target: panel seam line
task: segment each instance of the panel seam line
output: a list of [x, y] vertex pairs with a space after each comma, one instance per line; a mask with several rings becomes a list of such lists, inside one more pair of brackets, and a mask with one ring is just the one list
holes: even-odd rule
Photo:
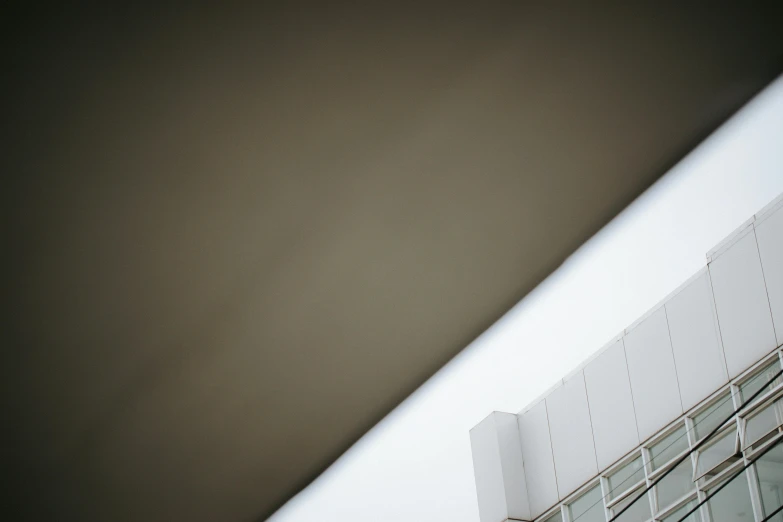
[[590, 406], [589, 396], [586, 383], [586, 377], [582, 369], [583, 382], [585, 393], [586, 402], [587, 406], [588, 416], [590, 423], [591, 433], [593, 441], [594, 453], [594, 458], [595, 460], [597, 473], [600, 474], [600, 469], [597, 458], [597, 450], [595, 442], [595, 436], [591, 413]]
[[707, 270], [712, 300], [712, 305], [714, 313], [714, 317], [718, 328], [718, 335], [725, 368], [728, 381], [731, 382], [732, 378], [731, 373], [729, 370], [726, 355], [725, 344], [722, 335], [722, 328], [721, 328], [719, 315], [717, 307], [717, 301], [714, 290], [711, 274], [711, 262], [707, 266]]
[[631, 396], [634, 415], [635, 424], [637, 432], [637, 444], [641, 444], [641, 440], [640, 431], [638, 424], [638, 416], [636, 410], [635, 400], [633, 392], [633, 388], [630, 376], [630, 370], [627, 358], [626, 346], [624, 340], [624, 336], [619, 340], [622, 342], [623, 352], [626, 368], [626, 373], [628, 380], [629, 387]]
[[753, 234], [757, 250], [758, 257], [762, 275], [762, 280], [764, 284], [765, 294], [767, 298], [767, 302], [772, 326], [773, 330], [773, 334], [775, 338], [775, 344], [778, 345], [778, 339], [777, 332], [775, 327], [774, 318], [772, 315], [772, 308], [771, 303], [769, 297], [769, 292], [767, 284], [765, 275], [763, 262], [761, 258], [760, 249], [756, 232], [755, 224], [753, 224]]
[[676, 358], [674, 353], [673, 344], [669, 323], [668, 316], [668, 312], [665, 305], [663, 307], [666, 323], [667, 332], [670, 343], [670, 348], [674, 367], [678, 390], [678, 396], [680, 400], [681, 408], [681, 414], [685, 412], [682, 397], [679, 374], [677, 370]]
[[545, 398], [544, 403], [547, 425], [548, 433], [548, 437], [550, 448], [550, 452], [552, 456], [553, 471], [555, 478], [555, 482], [557, 494], [558, 502], [562, 501], [561, 500], [559, 489], [559, 483], [557, 475], [556, 466], [554, 455], [554, 449], [552, 444], [551, 435], [551, 429], [548, 412], [548, 406]]
[[534, 519], [533, 512], [530, 500], [532, 499], [529, 493], [527, 474], [526, 468], [524, 460], [524, 456], [522, 452], [522, 434], [521, 430], [519, 426], [519, 417], [515, 414], [515, 423], [517, 430], [518, 439], [519, 444], [520, 456], [522, 460], [522, 468], [523, 477], [525, 481], [525, 490], [527, 501], [527, 505], [529, 517]]

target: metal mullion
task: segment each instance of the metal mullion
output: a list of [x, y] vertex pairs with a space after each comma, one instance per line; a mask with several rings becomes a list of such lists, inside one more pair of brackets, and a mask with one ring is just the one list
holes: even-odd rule
[[687, 436], [689, 448], [691, 451], [697, 442], [695, 430], [695, 423], [692, 417], [685, 417], [686, 434]]
[[645, 486], [648, 490], [648, 501], [650, 505], [653, 518], [657, 512], [657, 488], [651, 487], [652, 483], [652, 479], [650, 477], [651, 471], [651, 456], [649, 448], [643, 446], [642, 451], [642, 455], [644, 474], [645, 482]]
[[[746, 469], [746, 476], [748, 483], [750, 494], [751, 502], [756, 522], [761, 522], [764, 518], [763, 505], [762, 505], [755, 463]], [[747, 466], [748, 462], [748, 458], [743, 454], [743, 461]]]
[[563, 522], [571, 522], [570, 513], [568, 508], [566, 504], [563, 502], [560, 506], [561, 511], [561, 515]]
[[740, 391], [740, 387], [737, 384], [733, 383], [730, 385], [730, 389], [733, 405], [735, 412], [737, 411], [742, 402], [742, 399]]
[[[701, 514], [702, 520], [704, 522], [712, 522], [711, 515], [708, 507], [708, 503], [706, 502], [700, 506], [699, 510]], [[704, 501], [706, 497], [706, 492], [698, 488], [697, 484], [697, 500], [699, 503]]]
[[689, 447], [692, 467], [692, 480], [696, 485], [698, 487], [696, 476], [697, 464], [697, 456], [698, 452], [693, 450], [695, 446], [698, 442], [695, 430], [695, 423], [693, 419], [689, 417], [686, 417], [686, 432], [688, 436]]
[[740, 452], [743, 456], [744, 461], [744, 453], [742, 453], [743, 444], [742, 443], [743, 439], [743, 435], [742, 431], [743, 427], [742, 418], [737, 414], [734, 419], [736, 427], [735, 440], [735, 453]]
[[743, 451], [747, 447], [746, 440], [746, 434], [748, 417], [738, 417], [738, 434], [740, 442], [740, 447]]
[[609, 498], [610, 490], [608, 478], [604, 476], [600, 476], [600, 482], [605, 519], [608, 521], [611, 517], [608, 506]]
[[[698, 451], [692, 451], [691, 454], [692, 472], [692, 476], [696, 490], [696, 499], [698, 504], [705, 499], [706, 493], [700, 488], [700, 480], [696, 479], [698, 459]], [[698, 442], [698, 437], [695, 431], [695, 424], [692, 418], [686, 418], [686, 427], [688, 425], [689, 443], [691, 451], [694, 447]], [[705, 502], [699, 509], [701, 516], [702, 522], [711, 522], [711, 518], [708, 507]], [[734, 390], [731, 384], [729, 390], [730, 397], [732, 401], [733, 408], [736, 412], [737, 407], [734, 401]], [[693, 426], [693, 432], [689, 427]], [[690, 420], [690, 426], [688, 424]]]
[[[703, 492], [699, 486], [699, 482], [696, 478], [696, 469], [698, 451], [691, 451], [691, 467], [693, 471], [691, 477], [693, 479], [693, 484], [696, 488], [696, 503], [701, 502], [707, 495]], [[688, 444], [691, 450], [699, 443], [698, 438], [696, 435], [696, 424], [691, 417], [685, 417], [685, 427], [688, 431]], [[706, 503], [699, 508], [701, 515], [702, 522], [711, 522], [710, 517], [709, 510]], [[729, 394], [733, 394], [731, 389], [729, 386]], [[735, 405], [734, 410], [736, 411], [737, 407]]]

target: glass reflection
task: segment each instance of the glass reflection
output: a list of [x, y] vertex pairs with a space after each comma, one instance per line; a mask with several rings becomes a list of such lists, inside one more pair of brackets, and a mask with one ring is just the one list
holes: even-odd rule
[[613, 516], [616, 516], [621, 510], [630, 505], [627, 510], [620, 515], [616, 520], [618, 522], [643, 522], [651, 518], [650, 500], [646, 494], [634, 502], [633, 502], [645, 488], [640, 488], [630, 493], [628, 497], [619, 502], [612, 510]]
[[617, 470], [608, 477], [609, 492], [608, 499], [615, 498], [644, 479], [643, 463], [641, 455]]
[[[761, 457], [755, 463], [763, 508], [766, 516], [772, 513], [783, 504], [783, 445], [777, 445], [768, 451]], [[783, 513], [779, 513], [770, 519], [770, 522], [783, 522]]]
[[[677, 522], [688, 512], [698, 504], [698, 500], [692, 500], [666, 517], [662, 519], [662, 522]], [[700, 509], [697, 509], [682, 522], [701, 522], [702, 520], [700, 513]]]
[[731, 415], [734, 411], [733, 403], [728, 393], [721, 397], [712, 405], [693, 417], [694, 423], [694, 431], [696, 435], [696, 439], [699, 440], [707, 436], [723, 421]]
[[[754, 518], [746, 473], [742, 472], [737, 476], [725, 487], [716, 493], [716, 495], [707, 502], [711, 518], [713, 522], [753, 522]], [[707, 493], [711, 493], [716, 490], [714, 488]]]
[[600, 486], [596, 486], [576, 500], [570, 504], [568, 508], [571, 522], [605, 522], [604, 506]]
[[780, 371], [780, 365], [776, 357], [774, 361], [762, 369], [762, 370], [740, 386], [740, 392], [743, 403], [764, 387], [765, 391], [761, 392], [758, 397], [762, 397], [766, 392], [772, 389], [777, 385], [781, 383], [783, 379], [779, 376], [772, 381], [773, 376]]
[[652, 469], [658, 469], [689, 448], [685, 426], [681, 425], [680, 427], [654, 445], [650, 447], [650, 453]]
[[695, 489], [695, 485], [693, 481], [693, 477], [691, 461], [690, 457], [688, 457], [656, 485], [659, 509], [664, 509]]
[[697, 463], [697, 475], [701, 476], [709, 471], [713, 470], [721, 464], [728, 460], [728, 465], [734, 462], [740, 458], [736, 456], [737, 452], [737, 433], [735, 427], [726, 433], [718, 437], [715, 442], [699, 451]]

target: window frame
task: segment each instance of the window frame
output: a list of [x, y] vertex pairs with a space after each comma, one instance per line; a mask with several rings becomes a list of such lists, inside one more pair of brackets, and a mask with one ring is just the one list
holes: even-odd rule
[[[739, 388], [767, 370], [781, 371], [783, 367], [783, 343], [775, 350], [718, 389], [709, 396], [653, 435], [536, 518], [534, 522], [544, 522], [559, 512], [562, 522], [574, 522], [571, 518], [571, 505], [596, 487], [600, 493], [601, 501], [588, 509], [603, 509], [604, 520], [611, 520], [615, 507], [640, 491], [649, 487], [677, 461], [703, 441], [704, 437], [698, 438], [695, 417], [720, 402], [731, 400], [732, 417], [720, 427], [709, 444], [689, 454], [693, 475], [694, 489], [665, 506], [659, 506], [657, 486], [650, 488], [646, 495], [652, 517], [646, 522], [659, 522], [691, 502], [705, 500], [709, 491], [720, 486], [735, 473], [775, 445], [783, 443], [783, 376], [778, 377], [778, 382], [741, 411], [736, 411], [743, 401]], [[736, 462], [729, 462], [725, 459], [702, 474], [697, 475], [699, 457], [733, 429], [735, 434], [734, 443]], [[767, 408], [773, 407], [778, 400], [780, 405], [778, 426], [762, 437], [752, 445], [746, 445], [748, 422]], [[653, 469], [652, 448], [677, 431], [683, 429], [683, 449]], [[615, 487], [623, 490], [616, 494], [609, 488], [609, 477], [640, 457], [642, 458], [642, 479]], [[753, 520], [757, 520], [763, 509], [756, 464], [746, 467], [744, 474], [753, 507]], [[709, 503], [705, 503], [697, 511], [700, 522], [709, 522], [713, 521]], [[659, 460], [669, 450], [665, 449], [658, 456]], [[679, 444], [681, 439], [676, 439], [671, 445]]]
[[[714, 406], [724, 398], [730, 404], [734, 417], [737, 413], [734, 401], [733, 391], [731, 383], [722, 387], [702, 404], [698, 405], [685, 415], [693, 422], [693, 427], [690, 431], [693, 435], [690, 440], [693, 442], [692, 447], [694, 447], [703, 441], [707, 435], [700, 437], [697, 432], [698, 424], [695, 418]], [[720, 425], [720, 429], [723, 429], [731, 423], [732, 418]]]
[[[735, 379], [733, 379], [734, 383], [737, 388], [738, 402], [735, 406], [735, 410], [748, 399], [743, 396], [742, 387], [746, 385], [752, 380], [757, 377], [769, 367], [777, 363], [777, 371], [783, 370], [783, 362], [778, 348], [773, 353], [769, 354], [748, 369]], [[749, 408], [766, 399], [767, 394], [771, 393], [779, 388], [783, 385], [783, 374], [776, 379], [782, 380], [755, 399], [748, 407]]]
[[[666, 469], [674, 461], [682, 456], [686, 452], [691, 450], [688, 426], [684, 415], [679, 418], [642, 445], [648, 452], [647, 470], [646, 475], [649, 480], [654, 481], [661, 472], [660, 470]], [[660, 464], [655, 468], [653, 468], [654, 458], [652, 454], [652, 448], [683, 427], [684, 431], [683, 437], [686, 443], [686, 449], [682, 450], [672, 457]], [[673, 444], [664, 449], [664, 451], [673, 445]]]
[[[684, 496], [680, 499], [664, 509], [659, 510], [659, 512], [652, 518], [657, 521], [661, 521], [686, 505], [692, 501], [700, 502], [697, 490], [686, 496]], [[697, 511], [697, 512], [701, 512], [701, 507]], [[700, 517], [703, 518], [700, 513]]]
[[[609, 510], [611, 506], [616, 504], [618, 500], [626, 497], [631, 489], [635, 489], [640, 484], [646, 484], [647, 479], [647, 475], [645, 471], [645, 461], [642, 448], [637, 448], [624, 457], [601, 474], [601, 478], [606, 480], [607, 489], [604, 493], [604, 502]], [[630, 483], [617, 494], [613, 494], [614, 490], [610, 490], [610, 477], [624, 467], [637, 459], [641, 459], [641, 468], [642, 476], [639, 481]]]
[[[744, 451], [776, 430], [780, 431], [783, 427], [783, 383], [779, 383], [771, 392], [748, 408], [746, 412], [739, 415], [740, 441], [740, 447]], [[746, 444], [747, 435], [746, 431], [748, 422], [761, 414], [770, 407], [775, 409], [777, 425], [751, 444]]]
[[[739, 438], [739, 429], [737, 423], [735, 414], [735, 418], [723, 428], [713, 435], [713, 440], [709, 443], [700, 448], [694, 452], [695, 458], [695, 464], [693, 467], [693, 480], [696, 482], [716, 469], [724, 464], [727, 460], [740, 454], [739, 460], [742, 460]], [[724, 437], [733, 431], [734, 435], [734, 452], [730, 455], [711, 467], [701, 472], [699, 470], [699, 461], [704, 451], [715, 446], [722, 441]], [[733, 463], [727, 467], [733, 467]]]
[[593, 490], [593, 488], [597, 487], [601, 494], [601, 502], [600, 504], [605, 516], [606, 515], [605, 498], [603, 493], [603, 489], [601, 485], [600, 476], [597, 476], [590, 480], [564, 499], [561, 503], [562, 508], [563, 522], [573, 522], [570, 507], [573, 503]]

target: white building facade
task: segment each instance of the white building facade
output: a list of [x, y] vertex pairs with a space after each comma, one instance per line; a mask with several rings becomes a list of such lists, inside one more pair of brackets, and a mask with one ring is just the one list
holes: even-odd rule
[[645, 522], [651, 520], [670, 522], [783, 522], [783, 333], [783, 197], [778, 197], [707, 255], [707, 266], [539, 399], [517, 414], [494, 412], [470, 431], [481, 522], [527, 521], [556, 522]]

